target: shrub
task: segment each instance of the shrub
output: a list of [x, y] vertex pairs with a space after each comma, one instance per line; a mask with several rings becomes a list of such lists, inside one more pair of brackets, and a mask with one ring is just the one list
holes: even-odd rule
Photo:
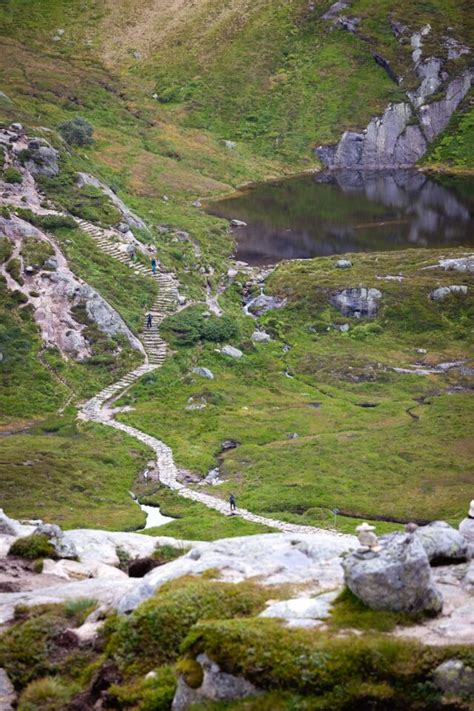
[[76, 117], [59, 125], [58, 129], [61, 135], [68, 144], [82, 146], [91, 144], [93, 141], [93, 126], [82, 117]]
[[185, 345], [192, 345], [201, 340], [203, 341], [220, 342], [228, 341], [237, 337], [239, 333], [238, 325], [230, 317], [226, 316], [220, 318], [214, 317], [204, 318], [198, 309], [188, 309], [166, 319], [163, 324], [164, 329], [170, 331], [178, 343]]
[[231, 618], [254, 614], [262, 609], [269, 593], [265, 589], [248, 583], [230, 584], [192, 579], [179, 579], [161, 588], [157, 595], [144, 603], [128, 617], [115, 618], [110, 624], [109, 650], [121, 668], [131, 671], [145, 672], [162, 664], [176, 661], [181, 644], [189, 630], [198, 620], [216, 617]]
[[13, 167], [7, 167], [3, 172], [3, 180], [8, 183], [13, 184], [18, 184], [23, 182], [22, 174], [18, 170]]
[[18, 284], [23, 285], [24, 282], [21, 276], [21, 263], [19, 259], [15, 258], [10, 260], [7, 264], [6, 269], [10, 275]]
[[35, 560], [39, 558], [57, 558], [56, 551], [46, 535], [33, 533], [32, 535], [17, 539], [11, 546], [8, 554], [12, 556], [16, 556], [32, 560]]
[[107, 692], [109, 698], [115, 702], [115, 708], [122, 708], [132, 706], [142, 711], [169, 711], [176, 691], [176, 678], [174, 670], [171, 666], [163, 666], [155, 670], [155, 677], [147, 679], [141, 679], [133, 685], [120, 686], [112, 685]]
[[0, 210], [0, 215], [5, 219], [10, 219], [11, 216], [9, 208], [5, 205], [3, 205]]
[[52, 214], [40, 215], [36, 214], [29, 209], [21, 208], [17, 208], [16, 212], [17, 216], [29, 222], [39, 228], [46, 230], [53, 230], [64, 228], [73, 229], [77, 228], [77, 224], [71, 216], [67, 215], [58, 215]]
[[160, 565], [165, 564], [174, 560], [185, 554], [189, 549], [185, 548], [177, 548], [173, 546], [169, 545], [162, 545], [156, 547], [152, 555], [153, 559], [158, 560]]
[[96, 601], [86, 598], [81, 598], [77, 599], [73, 599], [65, 602], [64, 607], [64, 611], [67, 618], [74, 618], [78, 616], [83, 617], [87, 616], [92, 611], [96, 604]]
[[73, 689], [61, 680], [51, 677], [45, 677], [45, 678], [33, 681], [29, 684], [22, 694], [19, 701], [18, 707], [18, 711], [56, 711], [64, 707], [69, 701], [74, 693]]

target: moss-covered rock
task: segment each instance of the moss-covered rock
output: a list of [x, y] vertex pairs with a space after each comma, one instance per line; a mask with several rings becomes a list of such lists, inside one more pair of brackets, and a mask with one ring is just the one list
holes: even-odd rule
[[16, 556], [32, 560], [47, 558], [57, 559], [57, 555], [54, 547], [50, 542], [48, 537], [44, 534], [39, 534], [35, 533], [29, 536], [17, 539], [11, 546], [9, 550], [9, 555]]

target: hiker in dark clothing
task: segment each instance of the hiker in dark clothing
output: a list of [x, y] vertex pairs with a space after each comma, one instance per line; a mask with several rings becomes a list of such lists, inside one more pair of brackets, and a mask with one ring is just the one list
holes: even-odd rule
[[154, 274], [156, 274], [157, 264], [157, 262], [154, 256], [151, 260], [151, 266], [153, 275]]
[[235, 512], [236, 510], [236, 502], [235, 498], [233, 494], [231, 494], [229, 498], [230, 509], [231, 513]]
[[147, 316], [147, 320], [146, 324], [149, 329], [152, 327], [152, 318], [153, 318], [151, 313], [148, 313]]

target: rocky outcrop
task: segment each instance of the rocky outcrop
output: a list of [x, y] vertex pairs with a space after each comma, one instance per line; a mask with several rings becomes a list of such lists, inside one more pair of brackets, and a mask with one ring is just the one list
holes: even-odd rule
[[204, 654], [199, 654], [195, 663], [201, 667], [202, 673], [202, 682], [196, 689], [189, 685], [183, 676], [179, 677], [176, 691], [172, 705], [172, 711], [185, 711], [196, 704], [206, 701], [224, 702], [240, 699], [255, 695], [257, 691], [256, 687], [242, 676], [236, 676], [222, 671], [218, 664]]
[[111, 188], [101, 181], [93, 176], [79, 171], [77, 180], [79, 186], [90, 185], [99, 189], [105, 194], [119, 211], [121, 214], [123, 219], [130, 227], [144, 230], [148, 229], [142, 219], [129, 209], [126, 205], [111, 189]]
[[16, 695], [15, 690], [4, 668], [0, 668], [0, 711], [13, 711], [13, 709], [16, 705]]
[[46, 535], [54, 548], [58, 558], [73, 559], [77, 558], [77, 551], [73, 543], [67, 540], [59, 525], [40, 523], [34, 533]]
[[[82, 360], [88, 358], [91, 354], [90, 346], [83, 333], [85, 324], [79, 322], [74, 314], [74, 307], [83, 306], [90, 321], [96, 324], [99, 330], [109, 336], [123, 336], [129, 343], [132, 348], [143, 352], [143, 347], [113, 307], [94, 289], [72, 273], [64, 256], [56, 244], [49, 236], [24, 220], [12, 216], [8, 219], [0, 217], [0, 229], [12, 241], [13, 257], [18, 258], [23, 268], [22, 277], [23, 283], [16, 281], [3, 266], [2, 271], [11, 290], [18, 290], [23, 293], [33, 308], [35, 321], [40, 329], [43, 341], [47, 345], [54, 345], [64, 356]], [[55, 271], [26, 268], [21, 257], [21, 249], [25, 239], [32, 239], [45, 242], [54, 253]]]
[[468, 552], [467, 543], [461, 534], [444, 521], [436, 521], [424, 526], [420, 527], [416, 530], [415, 535], [422, 545], [427, 555], [429, 560], [432, 564], [442, 562], [452, 561], [452, 562], [465, 560]]
[[357, 288], [350, 288], [335, 292], [331, 294], [329, 299], [331, 304], [337, 308], [344, 316], [351, 316], [356, 318], [367, 317], [374, 317], [377, 313], [382, 294], [378, 289], [372, 288], [359, 287]]
[[371, 550], [356, 551], [345, 558], [343, 562], [345, 583], [348, 587], [364, 604], [373, 609], [403, 612], [425, 612], [431, 614], [438, 614], [442, 608], [442, 596], [434, 585], [427, 555], [420, 541], [411, 534], [394, 533], [380, 538], [380, 550], [376, 552]]
[[40, 175], [48, 177], [53, 177], [59, 174], [59, 152], [52, 147], [47, 141], [41, 138], [33, 138], [28, 141], [26, 150], [28, 151], [29, 157], [25, 164], [25, 166], [32, 175]]
[[[373, 118], [363, 131], [345, 131], [337, 144], [320, 146], [314, 150], [323, 164], [331, 169], [349, 168], [378, 169], [413, 166], [424, 154], [428, 146], [446, 127], [452, 115], [467, 94], [471, 85], [472, 75], [469, 70], [452, 79], [446, 74], [443, 60], [437, 57], [422, 58], [423, 40], [431, 31], [431, 27], [427, 25], [418, 32], [413, 33], [410, 40], [413, 51], [412, 58], [419, 83], [418, 88], [406, 92], [407, 100], [389, 105], [381, 116]], [[346, 2], [336, 3], [321, 17], [334, 25], [348, 19], [339, 13], [348, 6]], [[403, 79], [385, 59], [372, 51], [373, 57], [395, 83], [402, 85]], [[399, 23], [391, 23], [392, 32], [399, 41], [404, 41], [407, 29]], [[346, 29], [358, 34], [358, 22], [353, 22]], [[430, 99], [442, 90], [445, 96], [435, 102]]]

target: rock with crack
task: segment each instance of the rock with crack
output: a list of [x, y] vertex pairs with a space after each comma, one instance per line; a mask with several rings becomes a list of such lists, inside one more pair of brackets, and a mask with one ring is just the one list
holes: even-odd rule
[[373, 609], [401, 612], [424, 612], [430, 614], [438, 614], [442, 609], [442, 596], [433, 583], [428, 557], [420, 541], [411, 534], [394, 533], [383, 536], [380, 540], [381, 548], [380, 552], [366, 551], [356, 551], [345, 558], [343, 562], [345, 583], [348, 587], [364, 604]]
[[377, 314], [382, 293], [377, 289], [371, 288], [359, 287], [357, 288], [349, 288], [334, 292], [330, 295], [329, 300], [332, 305], [336, 308], [345, 316], [351, 316], [357, 318], [367, 317], [369, 318], [373, 317]]
[[468, 549], [467, 542], [459, 532], [443, 521], [436, 521], [424, 526], [420, 527], [415, 531], [415, 535], [422, 545], [431, 563], [436, 563], [450, 561], [454, 562], [465, 560], [468, 553]]
[[218, 664], [204, 654], [199, 654], [196, 659], [193, 666], [201, 669], [197, 680], [201, 682], [198, 687], [189, 685], [184, 675], [180, 675], [172, 706], [172, 711], [185, 711], [195, 705], [205, 701], [218, 702], [232, 701], [256, 695], [258, 691], [254, 685], [243, 677], [230, 674], [222, 671]]

